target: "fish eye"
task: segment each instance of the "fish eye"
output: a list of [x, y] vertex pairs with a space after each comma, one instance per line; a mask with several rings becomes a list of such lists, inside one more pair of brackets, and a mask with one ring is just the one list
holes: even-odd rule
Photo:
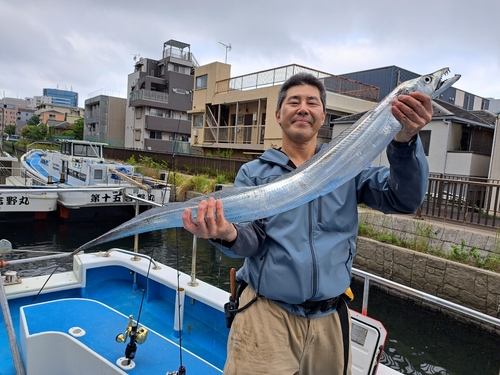
[[425, 83], [431, 83], [432, 81], [432, 77], [430, 76], [425, 76], [423, 79]]

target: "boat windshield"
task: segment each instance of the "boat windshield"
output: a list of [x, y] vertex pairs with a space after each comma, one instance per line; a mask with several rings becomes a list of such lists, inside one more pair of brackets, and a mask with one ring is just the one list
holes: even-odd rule
[[99, 158], [100, 154], [101, 146], [97, 145], [96, 145], [74, 144], [73, 151], [73, 155], [76, 156], [88, 157]]

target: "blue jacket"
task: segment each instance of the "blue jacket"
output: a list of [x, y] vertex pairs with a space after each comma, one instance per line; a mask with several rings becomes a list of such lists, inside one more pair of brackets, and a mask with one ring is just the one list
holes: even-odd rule
[[[260, 294], [274, 301], [292, 313], [306, 317], [303, 307], [297, 305], [307, 301], [319, 301], [341, 295], [351, 284], [351, 269], [355, 253], [358, 228], [358, 215], [357, 206], [361, 203], [385, 213], [411, 214], [420, 206], [426, 193], [428, 174], [428, 164], [419, 138], [413, 145], [392, 143], [386, 148], [390, 167], [368, 166], [354, 178], [332, 192], [287, 212], [249, 223], [234, 224], [239, 234], [230, 248], [214, 242], [225, 254], [234, 257], [245, 257], [244, 264], [237, 274], [237, 279], [246, 281]], [[284, 152], [269, 148], [262, 156], [242, 166], [235, 180], [235, 186], [255, 186], [270, 182], [295, 168]], [[322, 316], [334, 311], [324, 313], [318, 312], [315, 316]]]

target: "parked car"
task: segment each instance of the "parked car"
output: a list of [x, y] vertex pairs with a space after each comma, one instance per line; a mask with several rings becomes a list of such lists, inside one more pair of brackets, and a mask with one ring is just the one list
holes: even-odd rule
[[20, 136], [16, 135], [9, 135], [6, 139], [7, 141], [16, 142], [20, 139]]

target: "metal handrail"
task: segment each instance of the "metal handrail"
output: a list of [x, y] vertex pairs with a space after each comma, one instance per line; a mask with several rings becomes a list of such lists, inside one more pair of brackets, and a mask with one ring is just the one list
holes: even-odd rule
[[491, 316], [474, 310], [426, 293], [398, 283], [386, 279], [352, 267], [352, 273], [357, 276], [364, 278], [364, 286], [362, 308], [362, 314], [367, 315], [370, 280], [384, 286], [385, 286], [424, 300], [425, 301], [444, 307], [456, 312], [496, 326], [500, 328], [500, 319]]

